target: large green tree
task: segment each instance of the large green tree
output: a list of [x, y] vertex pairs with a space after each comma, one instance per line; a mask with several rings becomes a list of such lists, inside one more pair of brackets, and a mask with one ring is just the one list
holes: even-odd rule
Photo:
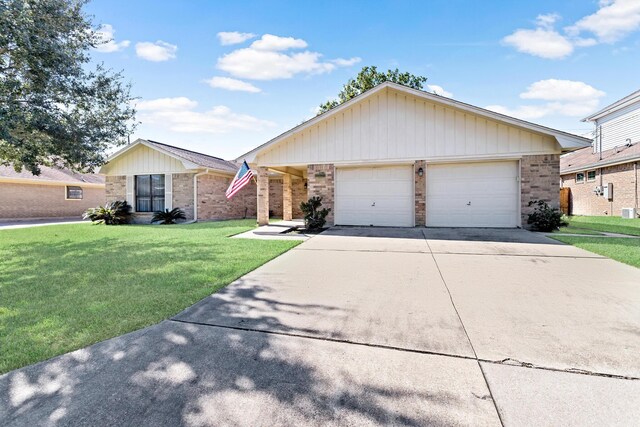
[[13, 165], [16, 170], [26, 169], [35, 174], [39, 174], [39, 166], [55, 164], [79, 170], [89, 170], [102, 164], [105, 159], [105, 151], [109, 146], [124, 144], [135, 126], [134, 122], [135, 112], [131, 105], [130, 85], [123, 82], [122, 74], [106, 69], [102, 64], [91, 66], [90, 49], [104, 42], [96, 32], [89, 17], [83, 11], [86, 0], [0, 0], [0, 165]]
[[318, 114], [321, 114], [343, 103], [384, 82], [389, 81], [420, 90], [423, 90], [423, 84], [427, 81], [427, 77], [413, 75], [407, 72], [401, 72], [397, 69], [384, 72], [378, 71], [376, 66], [364, 66], [356, 77], [349, 80], [338, 94], [338, 98], [327, 102], [320, 105]]

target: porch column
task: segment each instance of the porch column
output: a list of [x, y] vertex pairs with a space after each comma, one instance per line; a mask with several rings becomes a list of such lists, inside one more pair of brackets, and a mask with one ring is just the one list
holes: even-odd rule
[[284, 174], [283, 177], [283, 221], [292, 221], [292, 176], [289, 174]]
[[269, 178], [267, 168], [263, 167], [256, 167], [257, 177], [257, 219], [258, 225], [268, 225], [269, 221]]

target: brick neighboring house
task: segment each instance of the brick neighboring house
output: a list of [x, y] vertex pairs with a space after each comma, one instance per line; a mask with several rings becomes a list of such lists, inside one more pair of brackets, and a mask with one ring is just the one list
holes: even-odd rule
[[640, 189], [638, 180], [640, 164], [640, 90], [629, 95], [584, 119], [594, 123], [595, 129], [592, 145], [561, 157], [561, 187], [570, 189], [569, 204], [570, 213], [574, 215], [605, 215], [620, 216], [623, 208], [634, 208], [639, 212]]
[[[267, 185], [270, 170], [282, 172], [285, 198], [296, 191], [290, 184], [296, 175], [308, 179], [307, 196], [323, 196], [323, 205], [332, 208], [328, 224], [346, 225], [462, 227], [520, 227], [525, 226], [531, 200], [542, 199], [557, 207], [559, 203], [559, 159], [561, 154], [588, 146], [588, 139], [510, 117], [454, 100], [389, 82], [385, 82], [355, 98], [286, 132], [238, 158], [248, 162], [258, 175], [258, 224], [269, 223], [269, 212], [276, 204]], [[290, 215], [291, 203], [283, 206], [285, 216]]]
[[85, 210], [105, 203], [105, 186], [103, 177], [95, 174], [84, 174], [76, 173], [68, 169], [42, 166], [40, 175], [34, 175], [27, 171], [17, 172], [10, 166], [0, 166], [0, 220], [63, 218], [75, 218], [80, 219]]
[[[253, 181], [228, 201], [225, 192], [239, 167], [239, 163], [149, 140], [139, 139], [112, 155], [100, 171], [106, 178], [106, 201], [125, 200], [133, 207], [135, 223], [149, 223], [154, 211], [176, 208], [184, 210], [188, 221], [195, 220], [218, 220], [248, 218], [256, 216], [256, 186]], [[283, 217], [283, 179], [280, 174], [273, 172], [269, 176], [269, 190], [274, 201], [271, 211], [272, 216]], [[297, 208], [302, 200], [306, 183], [300, 176], [291, 182], [296, 189], [292, 202]], [[293, 209], [292, 216], [298, 218], [303, 216], [299, 209]]]

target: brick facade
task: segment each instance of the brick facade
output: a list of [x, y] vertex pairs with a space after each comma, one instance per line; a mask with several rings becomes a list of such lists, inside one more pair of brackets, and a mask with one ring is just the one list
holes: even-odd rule
[[269, 211], [270, 217], [283, 218], [283, 179], [279, 178], [269, 178]]
[[531, 155], [523, 156], [520, 163], [521, 167], [521, 212], [522, 226], [528, 229], [527, 219], [533, 208], [528, 206], [529, 201], [536, 200], [545, 200], [551, 207], [559, 208], [559, 155], [551, 154], [546, 155]]
[[110, 203], [116, 201], [121, 201], [126, 200], [126, 176], [106, 176], [105, 180], [106, 196], [106, 203]]
[[301, 202], [306, 202], [308, 199], [307, 188], [305, 185], [307, 181], [303, 179], [294, 176], [292, 179], [292, 203], [293, 219], [301, 219], [305, 216], [300, 208]]
[[193, 173], [180, 173], [172, 175], [172, 208], [181, 208], [184, 212], [188, 222], [189, 221], [194, 219], [194, 175]]
[[[415, 203], [415, 226], [426, 226], [426, 182], [427, 174], [426, 161], [422, 160], [420, 161], [416, 161], [414, 165], [414, 181]], [[423, 170], [423, 176], [419, 176], [418, 172], [421, 167]]]
[[[605, 215], [620, 216], [622, 208], [638, 208], [638, 201], [640, 197], [640, 187], [637, 183], [640, 176], [640, 171], [634, 170], [634, 162], [596, 169], [596, 180], [587, 182], [587, 170], [582, 171], [585, 175], [585, 183], [575, 183], [576, 173], [561, 175], [561, 186], [570, 188], [570, 212], [574, 215]], [[609, 201], [607, 197], [597, 195], [594, 191], [595, 187], [602, 184], [606, 186], [609, 182], [613, 184], [613, 200]], [[640, 161], [636, 167], [640, 170]]]
[[105, 204], [105, 187], [83, 187], [82, 184], [75, 185], [83, 188], [83, 200], [66, 200], [66, 185], [50, 185], [15, 183], [0, 183], [0, 219], [24, 219], [47, 218], [63, 218], [67, 217], [80, 219], [86, 209]]
[[198, 201], [198, 220], [216, 220], [250, 218], [255, 218], [256, 214], [256, 184], [252, 181], [233, 196], [230, 200], [226, 198], [225, 193], [231, 182], [232, 177], [223, 176], [219, 175], [207, 174], [198, 177], [198, 187], [197, 191]]
[[323, 198], [322, 203], [323, 207], [332, 209], [327, 218], [327, 225], [333, 225], [334, 221], [334, 212], [335, 208], [334, 203], [334, 190], [335, 168], [333, 164], [313, 164], [308, 166], [307, 172], [308, 174], [307, 180], [308, 186], [308, 197], [320, 196]]

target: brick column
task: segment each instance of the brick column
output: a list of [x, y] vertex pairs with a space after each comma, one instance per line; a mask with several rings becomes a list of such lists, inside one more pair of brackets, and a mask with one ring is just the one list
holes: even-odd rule
[[529, 228], [527, 222], [528, 218], [528, 214], [532, 212], [533, 208], [528, 206], [529, 201], [536, 200], [544, 200], [552, 207], [559, 208], [559, 183], [560, 179], [559, 172], [559, 155], [548, 154], [550, 155], [527, 155], [523, 156], [520, 162], [521, 166], [521, 180], [520, 184], [521, 198], [521, 219], [523, 228]]
[[267, 167], [257, 167], [255, 169], [257, 173], [257, 219], [258, 225], [267, 225], [269, 222], [269, 180]]
[[[415, 210], [415, 226], [426, 226], [426, 175], [427, 171], [426, 166], [426, 161], [422, 160], [414, 162], [414, 174]], [[418, 172], [421, 167], [423, 171], [423, 177], [419, 176]]]
[[292, 176], [289, 174], [284, 174], [283, 179], [283, 221], [291, 221], [292, 219]]
[[333, 164], [313, 164], [308, 166], [307, 192], [309, 198], [316, 196], [322, 197], [322, 206], [332, 209], [326, 219], [327, 221], [327, 225], [334, 225], [334, 181], [335, 169]]

